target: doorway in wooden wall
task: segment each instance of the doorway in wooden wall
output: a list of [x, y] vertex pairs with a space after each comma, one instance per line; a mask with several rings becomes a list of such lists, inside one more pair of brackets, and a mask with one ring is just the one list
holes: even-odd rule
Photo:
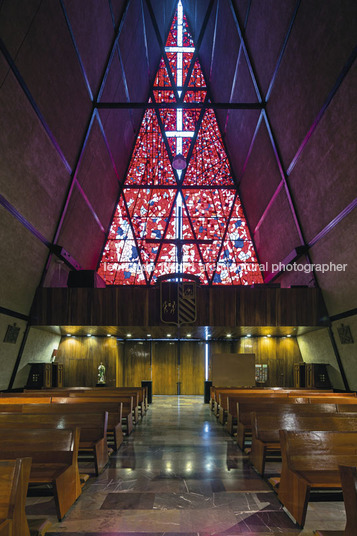
[[162, 395], [175, 395], [179, 393], [183, 395], [203, 395], [204, 389], [204, 344], [196, 342], [185, 342], [179, 341], [163, 342], [160, 341], [152, 343], [152, 364], [153, 394]]

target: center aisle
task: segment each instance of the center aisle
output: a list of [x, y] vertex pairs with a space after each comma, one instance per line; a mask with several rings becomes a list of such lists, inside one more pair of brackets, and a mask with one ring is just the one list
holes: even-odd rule
[[247, 459], [217, 421], [201, 397], [187, 396], [155, 396], [153, 402], [142, 422], [137, 425], [134, 432], [111, 459], [109, 467], [97, 478], [90, 479], [81, 497], [62, 522], [54, 524], [49, 534], [104, 536], [174, 536], [179, 534], [183, 536], [235, 535], [312, 534], [309, 530], [300, 531], [284, 512], [274, 493], [249, 465]]

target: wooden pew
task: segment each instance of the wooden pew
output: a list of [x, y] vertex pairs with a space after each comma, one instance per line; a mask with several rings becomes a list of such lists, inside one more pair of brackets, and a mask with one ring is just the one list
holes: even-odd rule
[[340, 403], [336, 404], [337, 412], [343, 412], [341, 413], [350, 412], [357, 412], [357, 404], [345, 404], [345, 402], [344, 400], [342, 404]]
[[280, 430], [280, 439], [282, 459], [282, 469], [278, 493], [279, 500], [300, 526], [304, 526], [309, 498], [311, 489], [341, 489], [341, 480], [338, 465], [357, 465], [357, 432], [312, 431], [308, 432], [299, 432]]
[[147, 406], [147, 389], [143, 387], [68, 387], [66, 388], [53, 388], [37, 390], [25, 390], [23, 396], [50, 396], [71, 397], [82, 396], [87, 397], [114, 397], [121, 396], [125, 397], [129, 396], [133, 396], [133, 409], [135, 422], [138, 422], [139, 418], [139, 411], [142, 418], [145, 414]]
[[139, 393], [136, 391], [134, 392], [131, 390], [126, 393], [124, 392], [118, 393], [98, 391], [86, 390], [78, 390], [76, 391], [70, 391], [69, 396], [71, 398], [78, 399], [80, 398], [105, 399], [115, 402], [113, 401], [123, 402], [123, 413], [124, 411], [123, 417], [126, 417], [126, 413], [125, 411], [129, 403], [130, 405], [134, 420], [133, 422], [137, 423], [139, 420]]
[[[38, 398], [36, 398], [36, 403], [48, 398], [48, 394], [51, 394], [50, 402], [55, 403], [70, 403], [72, 400], [74, 403], [81, 402], [97, 402], [122, 403], [122, 419], [125, 419], [127, 430], [127, 436], [133, 431], [133, 414], [138, 422], [138, 391], [133, 395], [122, 393], [113, 393], [102, 394], [103, 392], [100, 387], [95, 391], [91, 388], [67, 388], [65, 389], [57, 389], [36, 391]], [[31, 398], [27, 398], [26, 403], [31, 403]], [[20, 403], [22, 397], [18, 397], [19, 403]], [[26, 397], [27, 393], [25, 393], [24, 398]], [[43, 397], [41, 397], [41, 393], [43, 393]], [[132, 415], [128, 416], [130, 412]]]
[[338, 397], [336, 393], [334, 396], [323, 396], [325, 397], [315, 395], [309, 397], [309, 402], [312, 404], [316, 404], [328, 402], [329, 403], [339, 404], [341, 403], [344, 405], [357, 405], [357, 399], [356, 397], [348, 396], [338, 394]]
[[80, 430], [76, 429], [22, 429], [18, 430], [0, 429], [0, 459], [10, 460], [16, 457], [31, 457], [32, 461], [29, 483], [38, 484], [51, 484], [53, 488], [58, 519], [61, 520], [81, 494], [80, 480], [77, 461], [79, 444]]
[[355, 536], [357, 533], [357, 468], [353, 466], [340, 465], [339, 468], [346, 513], [346, 525], [344, 535], [347, 536]]
[[53, 414], [38, 414], [0, 413], [0, 429], [8, 429], [15, 430], [19, 429], [50, 428], [59, 429], [80, 428], [80, 433], [79, 452], [92, 453], [96, 476], [102, 471], [109, 461], [107, 438], [107, 434], [108, 412], [101, 413]]
[[[310, 411], [314, 413], [336, 413], [336, 408], [335, 404], [320, 404], [313, 405], [315, 409], [310, 409], [311, 404], [306, 403], [304, 399], [297, 398], [295, 399], [290, 398], [288, 399], [258, 399], [250, 401], [239, 402], [237, 405], [238, 422], [237, 427], [237, 444], [243, 451], [248, 434], [251, 434], [252, 429], [251, 424], [251, 412], [262, 412], [266, 411], [270, 413], [279, 413], [291, 410], [291, 406], [299, 406], [303, 412]], [[295, 409], [294, 409], [294, 411], [300, 411]]]
[[20, 404], [31, 403], [35, 403], [39, 404], [40, 403], [47, 404], [51, 403], [51, 397], [47, 396], [29, 397], [22, 396], [24, 397], [19, 396], [19, 393], [16, 393], [17, 396], [0, 397], [0, 409], [2, 405], [9, 404], [13, 405]]
[[[219, 409], [221, 405], [226, 410], [228, 411], [226, 399], [229, 396], [233, 397], [244, 396], [250, 397], [251, 396], [265, 396], [268, 394], [272, 394], [277, 396], [291, 396], [295, 397], [300, 396], [306, 396], [311, 393], [313, 395], [318, 394], [322, 395], [333, 394], [332, 390], [327, 390], [307, 389], [303, 388], [299, 389], [293, 388], [284, 388], [276, 387], [272, 388], [266, 387], [267, 388], [255, 387], [246, 388], [226, 387], [211, 387], [211, 401], [212, 409], [217, 417], [219, 414]], [[222, 417], [220, 417], [223, 425]]]
[[341, 531], [317, 530], [313, 532], [317, 536], [355, 536], [357, 533], [357, 468], [352, 466], [340, 465], [339, 468], [345, 507], [346, 515], [346, 523], [345, 530]]
[[[235, 427], [238, 423], [237, 419], [237, 415], [238, 402], [240, 405], [240, 414], [243, 409], [244, 404], [258, 404], [273, 403], [275, 400], [278, 403], [293, 403], [295, 399], [288, 400], [287, 394], [280, 395], [276, 395], [273, 393], [268, 393], [264, 395], [258, 394], [252, 398], [252, 396], [248, 397], [233, 395], [227, 397], [227, 417], [226, 428], [227, 432], [233, 435]], [[248, 417], [247, 423], [250, 427], [250, 420]]]
[[25, 512], [25, 504], [31, 468], [31, 458], [18, 458], [15, 460], [0, 460], [0, 535], [26, 536], [30, 536], [30, 533]]
[[[121, 397], [115, 400], [111, 399], [107, 397], [102, 398], [96, 397], [52, 397], [52, 404], [101, 404], [103, 408], [109, 408], [109, 405], [122, 403], [122, 418], [126, 424], [126, 434], [129, 435], [133, 432], [133, 401], [132, 397]], [[105, 409], [105, 410], [109, 412], [109, 409]]]
[[277, 412], [273, 414], [252, 412], [251, 416], [252, 422], [252, 440], [250, 456], [250, 462], [259, 473], [264, 476], [266, 457], [269, 452], [280, 452], [280, 441], [279, 430], [306, 431], [311, 431], [315, 430], [324, 431], [352, 431], [357, 430], [357, 415], [351, 414], [325, 413], [321, 419], [321, 413], [314, 413], [314, 407], [302, 408], [299, 405], [294, 408], [289, 409], [280, 413]]
[[[133, 387], [121, 387], [89, 388], [85, 387], [73, 388], [68, 389], [71, 397], [73, 393], [93, 393], [94, 396], [118, 396], [116, 395], [133, 396], [134, 398], [134, 402], [136, 398], [136, 404], [134, 403], [134, 413], [137, 406], [140, 411], [140, 415], [142, 418], [145, 414], [147, 409], [147, 388], [143, 387]], [[134, 418], [136, 418], [136, 423], [138, 419], [138, 414], [134, 414]]]
[[113, 446], [114, 450], [118, 450], [123, 441], [122, 420], [122, 403], [113, 403], [107, 402], [103, 403], [93, 402], [91, 403], [82, 403], [79, 409], [77, 404], [55, 404], [26, 404], [22, 406], [17, 406], [22, 409], [22, 413], [39, 414], [54, 414], [61, 415], [82, 413], [86, 414], [108, 412], [107, 438]]
[[10, 520], [3, 520], [5, 521], [0, 521], [0, 536], [12, 536], [12, 521]]
[[266, 396], [270, 394], [278, 396], [278, 395], [287, 396], [287, 394], [279, 390], [268, 389], [254, 388], [245, 389], [221, 388], [215, 388], [215, 398], [213, 406], [213, 411], [217, 418], [219, 418], [219, 410], [222, 405], [226, 410], [227, 406], [226, 400], [228, 396], [238, 397], [242, 396], [247, 398], [259, 396]]

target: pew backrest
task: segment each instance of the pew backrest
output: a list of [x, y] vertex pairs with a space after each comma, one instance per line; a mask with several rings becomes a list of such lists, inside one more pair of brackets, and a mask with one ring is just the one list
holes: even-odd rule
[[31, 458], [28, 457], [24, 458], [18, 458], [14, 460], [0, 460], [0, 521], [4, 521], [8, 520], [11, 527], [13, 535], [30, 536], [30, 533], [25, 512], [25, 503], [30, 473], [31, 467]]

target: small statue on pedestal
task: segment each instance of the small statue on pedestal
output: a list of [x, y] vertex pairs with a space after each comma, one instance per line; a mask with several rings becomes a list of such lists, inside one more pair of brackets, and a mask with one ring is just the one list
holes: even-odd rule
[[99, 366], [98, 367], [98, 384], [105, 384], [105, 371], [106, 371], [105, 367], [102, 362], [101, 362]]

